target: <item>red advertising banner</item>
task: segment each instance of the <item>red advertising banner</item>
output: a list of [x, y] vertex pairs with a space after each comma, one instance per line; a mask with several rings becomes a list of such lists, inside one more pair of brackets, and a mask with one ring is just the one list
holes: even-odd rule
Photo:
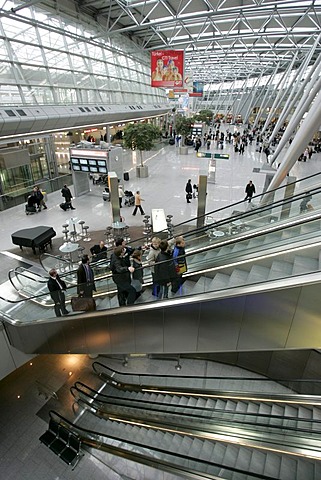
[[184, 50], [158, 50], [151, 52], [151, 86], [156, 87], [183, 87], [184, 65]]

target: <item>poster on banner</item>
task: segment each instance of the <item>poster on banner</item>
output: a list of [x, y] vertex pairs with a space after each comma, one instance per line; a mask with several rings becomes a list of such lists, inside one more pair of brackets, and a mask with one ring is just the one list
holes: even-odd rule
[[190, 94], [191, 97], [202, 97], [203, 95], [203, 83], [195, 81], [193, 83], [193, 90]]
[[158, 50], [151, 52], [151, 86], [156, 87], [183, 87], [184, 67], [184, 50]]

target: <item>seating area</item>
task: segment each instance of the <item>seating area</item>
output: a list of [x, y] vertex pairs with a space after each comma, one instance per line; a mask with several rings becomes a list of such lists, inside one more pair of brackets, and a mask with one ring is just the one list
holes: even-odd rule
[[51, 418], [50, 418], [48, 430], [39, 438], [40, 442], [48, 447], [67, 464], [72, 466], [72, 470], [75, 468], [83, 454], [81, 451], [81, 441], [79, 437], [70, 431], [63, 425]]

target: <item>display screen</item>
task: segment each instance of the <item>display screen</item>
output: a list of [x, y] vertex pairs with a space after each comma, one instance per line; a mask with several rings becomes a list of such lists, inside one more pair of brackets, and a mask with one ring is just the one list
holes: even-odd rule
[[78, 165], [73, 165], [72, 167], [74, 171], [80, 171], [80, 166]]
[[98, 168], [93, 166], [90, 166], [90, 172], [97, 173], [98, 172]]
[[79, 163], [79, 159], [77, 158], [71, 158], [71, 162], [74, 164], [78, 164]]
[[98, 160], [98, 166], [100, 166], [105, 167], [106, 165], [106, 161]]
[[81, 167], [81, 171], [88, 172], [89, 171], [89, 167], [84, 165]]
[[98, 165], [96, 164], [96, 160], [88, 160], [89, 165], [94, 166]]
[[83, 165], [87, 165], [88, 163], [87, 159], [80, 159], [80, 164]]
[[102, 167], [99, 167], [99, 172], [105, 174], [107, 174], [107, 169]]

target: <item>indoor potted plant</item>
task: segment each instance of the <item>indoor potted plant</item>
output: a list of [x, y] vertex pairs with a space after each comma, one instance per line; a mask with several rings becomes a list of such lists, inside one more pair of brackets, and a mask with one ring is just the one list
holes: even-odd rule
[[148, 177], [148, 167], [143, 164], [143, 159], [142, 152], [151, 150], [154, 145], [155, 141], [160, 138], [161, 134], [160, 129], [156, 126], [152, 124], [148, 123], [135, 123], [133, 124], [129, 124], [124, 128], [123, 135], [123, 145], [127, 148], [134, 150], [138, 150], [140, 153], [140, 165], [136, 167], [136, 173], [137, 177]]
[[185, 137], [191, 133], [191, 127], [193, 122], [193, 118], [188, 118], [182, 115], [180, 115], [176, 117], [176, 134], [181, 136], [181, 144], [179, 148], [179, 153], [182, 154], [188, 154], [188, 148], [185, 144]]

